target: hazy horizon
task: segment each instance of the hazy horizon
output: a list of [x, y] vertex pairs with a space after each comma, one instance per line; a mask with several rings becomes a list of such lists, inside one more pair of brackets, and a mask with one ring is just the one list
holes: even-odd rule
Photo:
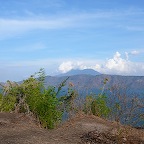
[[30, 1], [26, 0], [22, 1], [16, 0], [8, 0], [6, 1], [0, 0], [0, 78], [0, 82], [8, 80], [17, 81], [22, 80], [39, 71], [40, 68], [44, 68], [47, 75], [54, 75], [67, 72], [73, 69], [93, 69], [103, 74], [135, 76], [144, 76], [144, 20], [144, 1], [142, 0], [137, 1], [129, 0], [100, 0], [102, 1], [94, 0], [72, 0], [74, 1], [66, 0], [32, 0]]

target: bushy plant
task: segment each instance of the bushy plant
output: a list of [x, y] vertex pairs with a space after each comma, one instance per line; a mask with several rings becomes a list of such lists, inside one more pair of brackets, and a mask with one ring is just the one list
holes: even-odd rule
[[91, 114], [95, 115], [99, 117], [103, 117], [107, 118], [110, 112], [110, 109], [107, 104], [107, 98], [104, 94], [102, 95], [96, 95], [98, 96], [91, 95], [87, 96], [86, 99], [84, 106], [84, 112], [87, 114]]
[[47, 90], [44, 86], [44, 82], [45, 74], [43, 69], [41, 69], [40, 72], [39, 72], [27, 79], [22, 82], [24, 83], [19, 84], [8, 81], [7, 84], [8, 85], [3, 86], [3, 95], [0, 95], [0, 111], [8, 111], [23, 112], [34, 115], [39, 121], [43, 127], [48, 128], [54, 128], [58, 123], [61, 119], [62, 115], [62, 113], [58, 108], [58, 107], [60, 103], [58, 97], [57, 99], [57, 95], [62, 88], [63, 86], [63, 84], [59, 87], [57, 91], [56, 91], [55, 87], [48, 87]]
[[93, 94], [95, 95], [90, 95], [86, 97], [86, 101], [84, 105], [84, 112], [87, 113], [92, 113], [94, 115], [101, 117], [108, 117], [109, 113], [110, 113], [110, 109], [107, 104], [107, 97], [104, 93], [105, 86], [108, 80], [107, 78], [106, 78], [103, 83], [103, 86], [100, 94], [97, 95]]
[[92, 109], [91, 111], [93, 99], [93, 95], [88, 95], [87, 97], [86, 95], [85, 104], [84, 102], [84, 107], [83, 111], [87, 114], [92, 114]]
[[0, 111], [10, 112], [14, 110], [16, 101], [16, 97], [11, 95], [8, 95], [4, 97], [0, 100]]
[[1, 107], [3, 95], [0, 93], [0, 107]]
[[[47, 88], [44, 87], [44, 79], [45, 75], [43, 69], [40, 70], [42, 71], [36, 74], [38, 74], [38, 78], [34, 78], [33, 76], [30, 78], [24, 81], [23, 86], [26, 92], [25, 94], [26, 96], [26, 100], [25, 98], [27, 105], [28, 103], [29, 109], [37, 118], [43, 127], [48, 128], [54, 128], [60, 121], [62, 116], [62, 112], [58, 109], [58, 107], [60, 103], [57, 97], [57, 95], [61, 89], [60, 86], [57, 91], [56, 88], [52, 86], [50, 86]], [[61, 88], [63, 86], [62, 84]]]
[[107, 97], [104, 95], [98, 95], [93, 101], [91, 104], [91, 108], [92, 114], [93, 114], [99, 117], [106, 117], [104, 118], [108, 117], [109, 113], [110, 113], [110, 109], [107, 105]]
[[39, 93], [39, 94], [35, 92], [36, 93], [30, 93], [32, 94], [28, 96], [27, 99], [26, 99], [30, 109], [39, 120], [43, 127], [47, 128], [51, 128], [50, 129], [55, 127], [59, 122], [60, 121], [62, 116], [62, 112], [57, 108], [59, 104], [58, 98], [56, 96], [56, 91], [54, 87], [48, 87], [48, 89], [45, 89], [43, 93]]
[[17, 84], [14, 82], [7, 81], [7, 82], [3, 88], [2, 93], [0, 93], [0, 111], [4, 111], [9, 112], [14, 110], [15, 109], [15, 105], [17, 100], [16, 93], [17, 95], [16, 90]]

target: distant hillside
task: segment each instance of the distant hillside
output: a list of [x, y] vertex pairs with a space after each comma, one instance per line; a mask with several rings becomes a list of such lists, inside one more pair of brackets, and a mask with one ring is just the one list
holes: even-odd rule
[[[103, 87], [104, 83], [103, 83], [105, 78], [109, 79], [106, 85], [104, 93], [105, 93], [108, 99], [111, 103], [109, 103], [112, 107], [116, 105], [112, 105], [118, 100], [116, 100], [119, 96], [120, 98], [120, 103], [122, 103], [122, 107], [132, 107], [131, 99], [136, 98], [136, 97], [141, 99], [142, 104], [143, 102], [144, 98], [144, 76], [128, 76], [108, 75], [95, 75], [97, 76], [89, 75], [85, 75], [81, 74], [83, 75], [77, 75], [69, 76], [69, 78], [67, 81], [67, 85], [64, 87], [59, 96], [64, 95], [66, 94], [69, 82], [71, 82], [75, 85], [74, 86], [73, 88], [78, 92], [79, 100], [81, 97], [81, 101], [83, 101], [85, 97], [91, 94], [95, 94], [97, 95], [101, 93], [101, 88]], [[46, 81], [45, 82], [46, 86], [51, 85], [55, 86], [57, 87], [61, 82], [67, 78], [67, 76], [62, 76], [64, 77], [46, 77]], [[132, 113], [132, 115], [135, 115], [135, 119], [138, 119], [140, 115], [144, 113], [144, 111], [143, 104], [142, 107], [138, 109], [135, 109]], [[136, 124], [132, 122], [135, 120], [131, 119], [131, 124], [136, 127], [143, 127], [144, 125], [144, 121], [142, 120], [141, 120]], [[127, 115], [123, 113], [120, 117], [121, 118], [120, 121], [122, 123], [124, 122], [126, 117], [128, 118], [128, 115]], [[111, 91], [110, 88], [115, 85], [117, 86]], [[126, 102], [128, 103], [123, 103], [123, 100], [125, 100], [125, 97], [128, 101]], [[126, 113], [130, 110], [129, 109], [125, 109]]]
[[100, 75], [100, 73], [92, 69], [88, 69], [80, 70], [78, 69], [74, 69], [66, 73], [58, 75], [59, 77], [63, 76], [67, 76], [80, 75], [84, 75], [82, 74], [87, 75], [91, 75], [95, 76], [96, 75]]
[[[143, 93], [143, 97], [144, 95], [144, 76], [129, 76], [111, 75], [107, 75], [101, 74], [93, 70], [89, 69], [85, 70], [73, 70], [69, 72], [64, 75], [60, 76], [46, 76], [45, 82], [45, 86], [57, 86], [63, 81], [69, 77], [69, 78], [66, 83], [66, 87], [65, 88], [68, 86], [69, 82], [72, 82], [74, 84], [74, 88], [79, 91], [85, 93], [89, 91], [90, 92], [94, 92], [101, 89], [102, 88], [104, 79], [107, 78], [108, 80], [107, 85], [106, 83], [106, 88], [109, 88], [114, 85], [118, 85], [118, 84], [124, 87], [126, 87], [130, 90], [134, 92], [139, 92]], [[4, 83], [0, 83], [3, 85], [4, 85]], [[1, 85], [0, 88], [1, 89], [2, 89]]]
[[[107, 78], [108, 78], [108, 81], [106, 87], [109, 88], [114, 85], [117, 84], [117, 85], [119, 84], [123, 86], [123, 87], [127, 87], [128, 89], [133, 91], [135, 92], [140, 91], [144, 93], [144, 76], [126, 76], [108, 75], [95, 75], [97, 76], [90, 75], [86, 75], [80, 74], [82, 75], [76, 75], [70, 76], [69, 75], [69, 79], [67, 81], [67, 86], [69, 82], [71, 82], [73, 83], [75, 88], [80, 91], [94, 91], [98, 89], [102, 88], [104, 79]], [[68, 77], [68, 76], [64, 76], [58, 77], [47, 76], [45, 82], [45, 86], [51, 85], [56, 86], [57, 86], [64, 80]]]

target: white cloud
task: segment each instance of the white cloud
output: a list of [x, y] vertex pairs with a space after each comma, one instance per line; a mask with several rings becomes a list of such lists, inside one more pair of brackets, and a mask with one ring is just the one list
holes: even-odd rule
[[83, 63], [79, 61], [74, 61], [76, 62], [72, 61], [66, 61], [68, 62], [63, 62], [59, 67], [59, 71], [62, 71], [60, 72], [65, 73], [73, 69], [84, 69], [83, 64]]
[[130, 59], [129, 58], [129, 53], [127, 52], [125, 52], [126, 60]]
[[59, 70], [63, 73], [65, 73], [69, 71], [74, 68], [73, 65], [74, 64], [70, 61], [66, 62], [64, 62], [59, 66]]
[[101, 65], [99, 69], [100, 71], [100, 72], [108, 74], [112, 74], [127, 75], [143, 75], [144, 73], [144, 63], [140, 63], [132, 62], [129, 60], [128, 59], [128, 53], [125, 54], [127, 54], [126, 59], [122, 58], [120, 53], [118, 52], [116, 52], [112, 59], [108, 59], [105, 63], [106, 64]]
[[135, 50], [133, 51], [132, 51], [129, 53], [133, 55], [137, 55], [141, 52]]
[[[24, 76], [29, 76], [40, 69], [41, 68], [45, 68], [46, 72], [51, 75], [57, 74], [60, 72], [65, 73], [71, 70], [72, 69], [93, 69], [101, 73], [106, 74], [110, 74], [129, 75], [143, 75], [144, 77], [144, 62], [142, 63], [130, 62], [132, 61], [125, 59], [127, 58], [122, 58], [121, 54], [118, 52], [116, 52], [114, 56], [104, 62], [94, 59], [89, 60], [83, 59], [68, 60], [64, 59], [54, 59], [56, 58], [50, 59], [39, 59], [23, 61], [13, 61], [9, 62], [8, 60], [6, 61], [0, 61], [0, 75], [2, 75], [5, 77], [1, 77], [0, 80], [1, 81], [5, 81], [8, 79], [13, 80], [17, 80], [17, 81], [22, 79], [26, 77]], [[58, 68], [58, 72], [57, 70]]]
[[111, 74], [126, 75], [144, 75], [144, 63], [140, 63], [132, 62], [128, 60], [128, 52], [127, 54], [126, 52], [127, 56], [125, 59], [120, 56], [122, 55], [118, 52], [117, 51], [113, 57], [113, 58], [107, 60], [102, 64], [95, 61], [95, 65], [93, 60], [93, 63], [92, 61], [86, 62], [86, 60], [76, 61], [66, 61], [62, 63], [59, 67], [59, 71], [62, 71], [60, 72], [65, 73], [71, 70], [72, 69], [85, 69], [90, 68], [95, 70], [101, 73], [107, 74]]
[[105, 68], [109, 70], [112, 70], [119, 73], [122, 72], [127, 72], [128, 70], [128, 61], [124, 59], [121, 58], [121, 54], [118, 52], [117, 51], [113, 58], [108, 60], [105, 65]]
[[[94, 12], [87, 12], [67, 11], [63, 11], [63, 13], [55, 15], [50, 15], [42, 14], [44, 15], [38, 14], [36, 15], [32, 12], [28, 10], [25, 10], [25, 13], [30, 16], [21, 18], [17, 16], [17, 17], [12, 19], [8, 19], [0, 18], [0, 35], [1, 39], [7, 37], [5, 38], [17, 35], [22, 34], [31, 30], [42, 29], [46, 30], [53, 29], [69, 28], [74, 27], [81, 27], [86, 26], [93, 27], [91, 26], [98, 27], [110, 27], [110, 26], [119, 28], [117, 27], [119, 24], [120, 23], [115, 23], [114, 21], [109, 23], [109, 21], [118, 17], [126, 17], [130, 15], [135, 15], [139, 14], [135, 12], [124, 11], [122, 12], [114, 10], [108, 11], [102, 11], [98, 10]], [[126, 27], [125, 25], [122, 27]], [[137, 27], [139, 28], [139, 24]]]
[[29, 31], [29, 30], [40, 29], [50, 29], [59, 28], [66, 27], [68, 25], [66, 21], [67, 21], [66, 19], [62, 19], [50, 20], [22, 20], [6, 19], [0, 19], [0, 32], [2, 36], [2, 34], [6, 35], [17, 34]]

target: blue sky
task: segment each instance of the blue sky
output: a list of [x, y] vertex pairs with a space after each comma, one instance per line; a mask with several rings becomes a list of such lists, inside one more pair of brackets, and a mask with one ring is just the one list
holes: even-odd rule
[[66, 72], [72, 69], [80, 69], [91, 68], [105, 74], [134, 75], [144, 75], [144, 0], [67, 0], [0, 0], [0, 81], [4, 81], [8, 80], [17, 81], [24, 79], [36, 72], [41, 68], [45, 68], [47, 75], [53, 75]]

